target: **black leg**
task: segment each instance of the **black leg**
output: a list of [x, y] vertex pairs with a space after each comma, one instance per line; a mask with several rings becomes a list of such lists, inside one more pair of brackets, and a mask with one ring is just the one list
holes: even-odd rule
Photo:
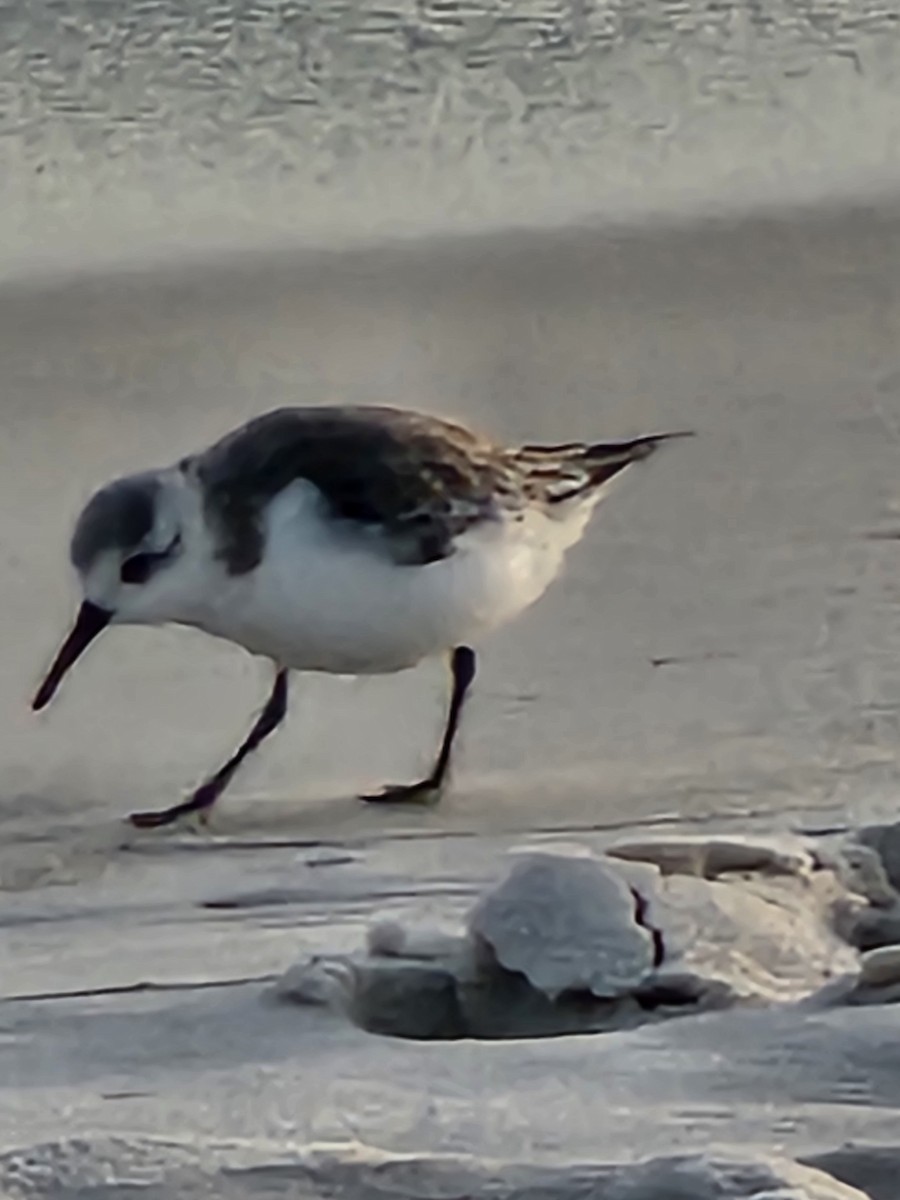
[[452, 750], [465, 700], [476, 673], [476, 655], [470, 647], [462, 646], [456, 648], [451, 656], [452, 690], [447, 720], [440, 748], [433, 768], [428, 777], [414, 784], [388, 786], [379, 792], [360, 796], [365, 802], [388, 803], [426, 802], [439, 798], [446, 779], [451, 760]]
[[167, 825], [188, 814], [208, 812], [225, 789], [241, 764], [281, 723], [286, 713], [288, 690], [287, 670], [281, 668], [277, 673], [271, 694], [257, 720], [244, 742], [226, 763], [197, 789], [189, 799], [164, 810], [135, 813], [130, 816], [131, 823], [139, 828], [154, 828]]

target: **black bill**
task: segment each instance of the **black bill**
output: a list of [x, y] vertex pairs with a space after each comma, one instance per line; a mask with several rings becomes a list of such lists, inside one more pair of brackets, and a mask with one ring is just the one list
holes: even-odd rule
[[65, 675], [91, 643], [106, 627], [114, 614], [88, 601], [84, 601], [80, 608], [74, 625], [66, 638], [32, 702], [32, 709], [36, 711], [46, 706], [53, 697], [60, 683]]

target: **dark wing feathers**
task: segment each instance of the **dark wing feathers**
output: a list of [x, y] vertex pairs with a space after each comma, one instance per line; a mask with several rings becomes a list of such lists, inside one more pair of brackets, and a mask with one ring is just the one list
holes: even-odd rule
[[496, 458], [496, 448], [462, 427], [420, 414], [391, 408], [286, 408], [260, 416], [226, 437], [192, 463], [204, 487], [208, 515], [220, 536], [220, 556], [233, 574], [255, 568], [262, 554], [262, 513], [266, 503], [296, 479], [307, 479], [317, 487], [335, 518], [383, 530], [390, 552], [399, 563], [423, 564], [452, 554], [452, 537], [495, 510], [497, 493], [509, 487], [508, 472]]
[[634, 462], [647, 457], [663, 441], [681, 434], [651, 435], [620, 443], [572, 443], [504, 449], [456, 424], [413, 411], [382, 407], [283, 408], [259, 417], [230, 434], [201, 455], [185, 460], [181, 468], [196, 473], [204, 492], [207, 519], [218, 534], [218, 555], [233, 575], [250, 571], [259, 563], [263, 550], [263, 517], [266, 504], [294, 480], [306, 479], [318, 489], [334, 518], [378, 532], [395, 562], [420, 566], [452, 555], [454, 538], [475, 523], [533, 504], [551, 509], [554, 505], [592, 493]]
[[693, 435], [687, 432], [647, 435], [631, 440], [612, 443], [569, 443], [552, 446], [524, 446], [514, 453], [526, 479], [526, 489], [533, 497], [541, 500], [549, 506], [590, 494], [600, 489], [632, 464], [648, 457], [664, 442], [674, 438]]

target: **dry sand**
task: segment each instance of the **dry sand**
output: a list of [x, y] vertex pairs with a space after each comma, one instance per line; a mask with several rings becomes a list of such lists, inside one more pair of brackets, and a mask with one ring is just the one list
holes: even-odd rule
[[[5, 419], [0, 427], [5, 654], [0, 700], [0, 1147], [0, 1189], [32, 1197], [206, 1196], [594, 1196], [608, 1200], [845, 1197], [862, 1194], [893, 1200], [900, 1107], [899, 1019], [893, 1004], [747, 1005], [609, 1033], [549, 1039], [416, 1042], [367, 1033], [331, 1009], [273, 1004], [268, 983], [311, 954], [355, 953], [375, 920], [456, 927], [512, 846], [591, 846], [676, 832], [789, 834], [895, 818], [897, 789], [900, 356], [897, 347], [900, 210], [862, 206], [649, 231], [570, 230], [164, 269], [7, 288], [0, 296]], [[411, 774], [426, 759], [439, 717], [439, 669], [365, 683], [298, 679], [288, 730], [237, 779], [210, 836], [128, 834], [119, 819], [134, 807], [169, 803], [237, 741], [265, 689], [264, 672], [239, 652], [184, 632], [116, 631], [96, 646], [47, 714], [35, 719], [26, 701], [76, 601], [63, 557], [73, 512], [98, 480], [190, 450], [267, 405], [339, 396], [352, 401], [390, 400], [461, 416], [508, 440], [604, 436], [689, 425], [699, 431], [624, 484], [573, 554], [566, 578], [530, 614], [486, 644], [453, 794], [435, 811], [401, 813], [366, 809], [350, 798], [357, 787]], [[696, 1156], [684, 1163], [614, 1170], [613, 1165], [664, 1155]], [[883, 1146], [833, 1157], [847, 1140]], [[822, 1162], [830, 1176], [788, 1162]]]

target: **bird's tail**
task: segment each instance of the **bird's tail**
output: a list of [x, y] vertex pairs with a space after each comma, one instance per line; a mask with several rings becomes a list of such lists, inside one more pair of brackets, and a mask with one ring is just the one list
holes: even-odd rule
[[633, 464], [650, 457], [663, 442], [677, 438], [694, 436], [692, 430], [646, 435], [628, 441], [593, 443], [572, 442], [555, 445], [525, 445], [515, 451], [515, 459], [532, 485], [540, 491], [546, 503], [555, 504], [599, 494], [611, 481]]

